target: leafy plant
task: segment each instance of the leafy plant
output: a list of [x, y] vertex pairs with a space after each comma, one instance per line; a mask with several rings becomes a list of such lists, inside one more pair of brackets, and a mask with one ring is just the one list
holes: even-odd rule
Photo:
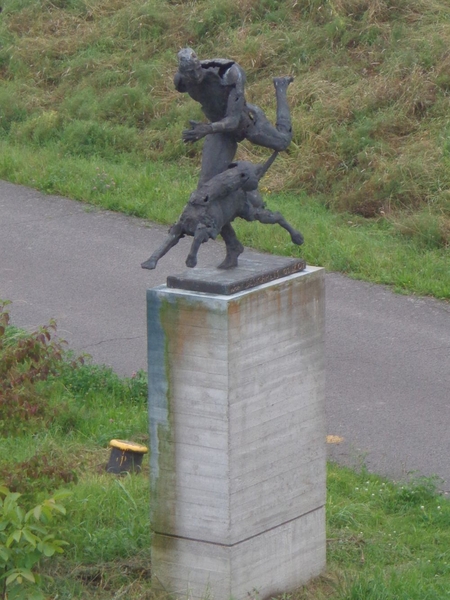
[[61, 492], [45, 500], [27, 512], [19, 503], [20, 493], [11, 493], [7, 487], [0, 486], [0, 592], [2, 600], [43, 600], [44, 596], [40, 588], [42, 579], [37, 570], [38, 564], [43, 557], [51, 557], [57, 553], [63, 553], [63, 546], [68, 543], [56, 538], [50, 525], [56, 514], [65, 514], [65, 508], [59, 501], [67, 496], [67, 492]]

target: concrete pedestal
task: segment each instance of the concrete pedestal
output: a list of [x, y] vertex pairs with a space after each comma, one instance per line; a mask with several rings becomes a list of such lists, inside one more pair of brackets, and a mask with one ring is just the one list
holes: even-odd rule
[[255, 590], [263, 597], [295, 588], [321, 572], [325, 565], [325, 514], [324, 332], [324, 277], [322, 269], [309, 267], [304, 271], [228, 296], [160, 287], [148, 290], [148, 338], [151, 490], [152, 572], [155, 585], [177, 595], [218, 600], [242, 600]]

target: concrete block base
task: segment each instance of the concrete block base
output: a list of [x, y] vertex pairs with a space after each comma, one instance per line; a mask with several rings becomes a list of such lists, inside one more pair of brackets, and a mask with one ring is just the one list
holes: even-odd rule
[[301, 586], [325, 567], [325, 497], [324, 344], [324, 270], [310, 267], [303, 271], [229, 295], [183, 290], [161, 286], [148, 291], [148, 325], [151, 515], [153, 533], [152, 576], [167, 592], [192, 598], [220, 600], [245, 600], [254, 589], [263, 597]]
[[325, 545], [324, 541], [325, 521], [325, 511], [323, 507], [292, 521], [231, 546], [222, 545], [158, 534], [154, 534], [152, 546], [152, 578], [155, 589], [169, 590], [179, 598], [200, 599], [239, 599], [248, 598], [257, 593], [259, 597], [263, 598], [283, 593], [306, 583], [312, 578], [320, 574], [325, 564]]

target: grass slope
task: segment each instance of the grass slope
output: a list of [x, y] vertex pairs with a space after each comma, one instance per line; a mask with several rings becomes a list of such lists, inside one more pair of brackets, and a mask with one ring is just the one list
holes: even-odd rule
[[[196, 0], [5, 0], [0, 20], [0, 177], [164, 222], [173, 222], [194, 186], [202, 144], [183, 146], [180, 135], [190, 119], [203, 119], [197, 105], [172, 89], [178, 48], [191, 44], [201, 57], [226, 56], [236, 59], [248, 73], [248, 100], [258, 103], [274, 121], [274, 94], [270, 77], [290, 73], [296, 78], [289, 90], [294, 126], [294, 140], [264, 181], [272, 208], [281, 207], [307, 236], [303, 253], [307, 260], [354, 276], [395, 285], [397, 289], [450, 298], [450, 137], [448, 119], [450, 80], [450, 14], [445, 0]], [[245, 243], [273, 252], [293, 253], [297, 250], [284, 241], [270, 245], [273, 232], [242, 226]], [[258, 160], [268, 152], [242, 143], [238, 156]]]

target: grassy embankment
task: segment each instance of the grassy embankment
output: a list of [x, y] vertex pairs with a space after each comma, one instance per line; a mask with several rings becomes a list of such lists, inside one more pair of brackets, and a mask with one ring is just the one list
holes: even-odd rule
[[[48, 598], [63, 600], [164, 599], [151, 588], [148, 458], [144, 459], [142, 473], [120, 477], [104, 473], [109, 454], [107, 447], [110, 438], [125, 438], [148, 444], [145, 378], [140, 375], [130, 379], [119, 379], [110, 369], [85, 365], [64, 355], [50, 327], [32, 336], [7, 326], [7, 312], [0, 302], [0, 482], [22, 495], [18, 500], [26, 510], [62, 487], [71, 493], [64, 502], [67, 513], [53, 527], [54, 536], [68, 542], [64, 554], [43, 559], [37, 569], [43, 577], [43, 590]], [[328, 564], [326, 573], [302, 589], [286, 592], [278, 600], [442, 600], [447, 597], [450, 584], [450, 501], [436, 493], [431, 480], [418, 480], [405, 484], [395, 484], [363, 471], [358, 473], [330, 464], [328, 474], [327, 525]], [[0, 562], [5, 555], [0, 543]], [[4, 520], [0, 504], [0, 526]]]
[[[306, 244], [300, 249], [293, 247], [284, 231], [255, 224], [238, 223], [238, 231], [244, 243], [269, 252], [304, 256], [308, 262], [360, 278], [392, 285], [398, 290], [450, 299], [450, 131], [448, 122], [450, 79], [450, 14], [445, 0], [265, 0], [181, 1], [172, 0], [4, 0], [0, 23], [0, 176], [5, 179], [165, 223], [174, 222], [195, 184], [202, 144], [184, 146], [179, 135], [190, 119], [203, 119], [195, 102], [174, 92], [172, 82], [178, 48], [191, 44], [202, 57], [224, 56], [236, 59], [248, 73], [248, 99], [260, 105], [274, 121], [273, 75], [290, 73], [296, 78], [289, 90], [294, 126], [294, 141], [262, 183], [270, 208], [279, 209], [305, 234]], [[238, 156], [260, 161], [268, 152], [242, 143]]]

